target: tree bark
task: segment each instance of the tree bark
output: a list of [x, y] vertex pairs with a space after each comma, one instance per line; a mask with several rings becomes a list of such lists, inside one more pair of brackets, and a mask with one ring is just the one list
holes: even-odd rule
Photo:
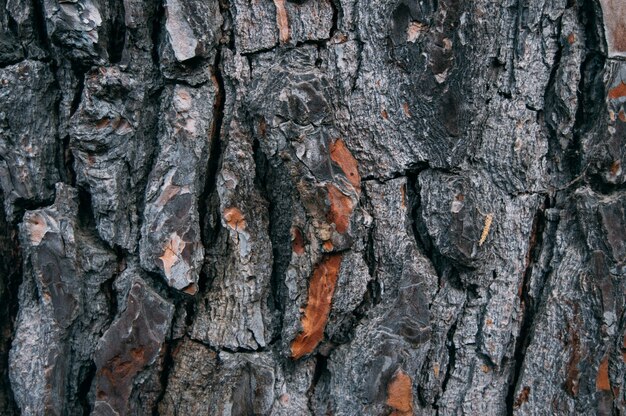
[[626, 414], [626, 4], [621, 0], [162, 0], [0, 0], [0, 376], [0, 415], [479, 415]]

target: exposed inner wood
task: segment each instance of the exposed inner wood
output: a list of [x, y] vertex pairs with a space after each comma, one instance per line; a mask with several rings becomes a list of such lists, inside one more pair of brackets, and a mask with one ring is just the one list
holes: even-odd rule
[[183, 241], [179, 235], [174, 232], [170, 237], [170, 239], [166, 245], [163, 253], [159, 258], [162, 262], [164, 274], [168, 277], [170, 277], [172, 273], [172, 268], [177, 261], [179, 261], [181, 253], [182, 253], [186, 245], [185, 241]]
[[234, 230], [245, 230], [246, 226], [246, 222], [242, 212], [238, 208], [234, 207], [229, 208], [225, 209], [223, 215], [226, 222], [229, 227]]
[[326, 256], [315, 268], [309, 283], [307, 306], [301, 319], [302, 331], [294, 340], [291, 345], [291, 355], [293, 359], [298, 359], [312, 352], [317, 346], [324, 336], [324, 331], [330, 310], [338, 276], [342, 260], [342, 254], [332, 254]]
[[340, 233], [345, 233], [349, 226], [352, 213], [354, 206], [352, 199], [346, 195], [333, 184], [327, 184], [328, 196], [330, 201], [330, 205], [327, 217], [329, 222], [335, 224], [336, 230]]
[[596, 380], [596, 390], [601, 391], [611, 391], [611, 386], [609, 376], [609, 365], [608, 356], [601, 361], [599, 366], [597, 375]]
[[386, 404], [394, 409], [392, 415], [399, 416], [409, 416], [413, 414], [413, 400], [412, 381], [409, 375], [405, 373], [402, 369], [398, 369], [393, 376], [387, 387], [387, 397]]
[[331, 159], [342, 169], [348, 180], [357, 191], [360, 192], [361, 180], [358, 170], [358, 163], [357, 161], [350, 152], [342, 139], [337, 139], [331, 144], [330, 151]]
[[288, 17], [287, 12], [285, 6], [285, 0], [273, 0], [276, 7], [276, 19], [277, 25], [279, 32], [279, 39], [281, 43], [288, 43], [290, 38], [289, 25]]

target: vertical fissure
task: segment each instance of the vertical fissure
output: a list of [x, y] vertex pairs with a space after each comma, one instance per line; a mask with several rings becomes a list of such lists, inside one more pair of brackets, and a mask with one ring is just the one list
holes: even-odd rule
[[[526, 352], [532, 338], [532, 329], [538, 306], [541, 299], [533, 299], [531, 292], [531, 280], [533, 277], [534, 266], [538, 261], [544, 246], [543, 242], [546, 225], [544, 212], [549, 202], [547, 198], [537, 210], [532, 222], [530, 237], [529, 248], [526, 261], [526, 267], [521, 284], [520, 305], [522, 312], [522, 321], [519, 334], [516, 339], [513, 357], [514, 365], [511, 380], [509, 384], [506, 400], [507, 415], [512, 415], [515, 407], [514, 395], [522, 373], [522, 369], [525, 358]], [[541, 280], [545, 280], [546, 276], [542, 274], [543, 275], [535, 277]]]
[[436, 398], [433, 404], [433, 408], [438, 416], [440, 409], [440, 401], [446, 391], [448, 384], [453, 373], [455, 369], [456, 363], [456, 348], [454, 342], [454, 336], [457, 330], [458, 322], [460, 314], [455, 318], [454, 322], [451, 326], [446, 336], [446, 348], [448, 355], [448, 361], [444, 378], [441, 387], [441, 391]]
[[331, 0], [330, 3], [333, 12], [331, 29], [330, 30], [329, 35], [329, 39], [332, 40], [336, 33], [338, 29], [338, 22], [340, 17], [340, 13], [342, 13], [342, 8], [341, 3], [337, 0]]
[[[211, 134], [210, 155], [205, 168], [206, 175], [204, 188], [199, 197], [199, 213], [201, 237], [205, 250], [209, 250], [214, 244], [217, 234], [217, 228], [219, 225], [211, 223], [210, 218], [214, 213], [210, 211], [215, 209], [212, 198], [216, 188], [216, 183], [223, 149], [221, 138], [224, 115], [225, 103], [225, 88], [220, 66], [221, 66], [221, 47], [216, 54], [213, 70], [214, 81], [217, 88], [213, 111], [213, 125], [211, 129]], [[199, 281], [199, 293], [204, 293], [207, 288], [209, 277], [205, 267], [200, 274]]]
[[153, 19], [152, 24], [151, 38], [152, 44], [151, 55], [154, 65], [158, 67], [160, 63], [159, 52], [159, 46], [162, 32], [164, 24], [165, 14], [165, 7], [163, 1], [159, 1], [158, 4], [156, 14]]
[[79, 385], [76, 394], [79, 404], [82, 409], [84, 416], [87, 416], [91, 414], [93, 410], [93, 406], [89, 399], [89, 394], [94, 379], [96, 375], [96, 367], [95, 363], [92, 359], [86, 369], [81, 369], [83, 374], [81, 378], [82, 380]]
[[591, 131], [595, 121], [600, 115], [605, 104], [606, 91], [602, 76], [606, 61], [606, 54], [596, 45], [602, 45], [603, 40], [599, 38], [602, 25], [596, 9], [595, 0], [580, 0], [579, 20], [583, 25], [585, 36], [585, 57], [580, 68], [581, 77], [577, 90], [577, 98], [578, 104], [573, 131], [573, 139], [566, 151], [566, 159], [570, 167], [572, 178], [577, 177], [584, 174], [586, 169], [582, 167], [583, 159], [582, 137]]
[[[205, 169], [206, 174], [204, 188], [199, 196], [198, 210], [200, 225], [201, 240], [205, 250], [205, 257], [217, 241], [219, 224], [215, 223], [218, 216], [216, 203], [214, 196], [217, 184], [217, 179], [223, 151], [221, 137], [224, 119], [225, 107], [225, 85], [221, 69], [222, 61], [222, 49], [227, 46], [221, 43], [226, 35], [227, 23], [222, 23], [220, 45], [217, 49], [212, 68], [213, 81], [217, 89], [213, 107], [213, 122], [210, 135], [210, 153]], [[193, 301], [189, 301], [186, 306], [186, 317], [185, 324], [188, 329], [192, 326], [198, 309], [196, 305], [209, 288], [211, 277], [210, 265], [205, 263], [199, 274], [198, 283], [198, 292]], [[220, 12], [226, 21], [228, 10], [228, 1], [220, 0], [219, 4]]]
[[125, 10], [124, 0], [117, 0], [113, 2], [114, 11], [113, 9], [113, 17], [109, 32], [109, 41], [107, 47], [107, 52], [110, 63], [113, 64], [119, 63], [122, 59], [125, 45], [126, 37]]
[[[19, 310], [18, 291], [22, 281], [22, 255], [16, 225], [6, 219], [3, 208], [0, 215], [0, 258], [11, 259], [11, 262], [0, 262], [0, 362], [0, 405], [5, 404], [8, 414], [20, 415], [20, 413], [15, 401], [8, 373], [9, 367], [9, 352], [11, 348], [15, 329], [15, 321]], [[0, 208], [4, 205], [4, 195], [0, 189]]]
[[51, 43], [48, 34], [47, 30], [47, 26], [45, 17], [44, 0], [33, 0], [33, 15], [34, 23], [36, 30], [36, 34], [43, 47], [49, 56], [51, 52]]
[[164, 348], [162, 362], [162, 368], [159, 376], [160, 384], [160, 392], [154, 403], [152, 410], [152, 416], [159, 416], [159, 407], [166, 393], [170, 377], [170, 375], [173, 371], [175, 365], [173, 354], [181, 340], [172, 340], [164, 343]]

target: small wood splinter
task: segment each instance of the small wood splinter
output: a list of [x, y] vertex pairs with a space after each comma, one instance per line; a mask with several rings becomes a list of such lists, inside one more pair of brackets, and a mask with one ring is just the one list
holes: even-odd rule
[[479, 247], [483, 245], [487, 238], [493, 221], [493, 213], [488, 213], [485, 218], [485, 222], [480, 239], [478, 243]]

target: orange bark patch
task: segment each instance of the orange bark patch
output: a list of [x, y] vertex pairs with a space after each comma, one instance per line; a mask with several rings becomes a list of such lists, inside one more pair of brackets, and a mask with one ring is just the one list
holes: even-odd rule
[[310, 280], [308, 294], [308, 301], [301, 322], [303, 329], [301, 333], [293, 340], [291, 347], [291, 355], [293, 359], [298, 359], [312, 352], [323, 338], [325, 327], [331, 307], [332, 300], [342, 259], [342, 255], [338, 254], [333, 254], [325, 257], [316, 267]]
[[567, 39], [569, 44], [571, 45], [576, 41], [576, 37], [574, 33], [571, 33], [568, 37]]
[[612, 176], [616, 176], [620, 170], [621, 166], [621, 162], [619, 160], [615, 160], [611, 165], [609, 171]]
[[610, 383], [608, 369], [608, 356], [602, 360], [599, 367], [596, 379], [596, 391], [610, 391]]
[[623, 82], [619, 82], [621, 83], [617, 86], [609, 90], [608, 97], [610, 99], [615, 99], [626, 96], [626, 84]]
[[330, 207], [327, 218], [330, 223], [334, 223], [338, 232], [343, 234], [348, 228], [353, 208], [354, 208], [353, 203], [351, 198], [345, 195], [335, 186], [331, 184], [327, 184], [328, 195], [330, 202]]
[[381, 116], [386, 120], [388, 119], [388, 113], [384, 108], [381, 112]]
[[358, 164], [356, 159], [352, 155], [346, 146], [344, 141], [341, 139], [337, 139], [331, 144], [330, 151], [331, 160], [336, 163], [342, 170], [354, 188], [360, 193], [360, 175], [358, 171]]
[[618, 114], [619, 121], [626, 122], [626, 114], [623, 109], [621, 109]]
[[328, 252], [332, 251], [332, 250], [334, 247], [332, 242], [328, 240], [323, 242], [323, 249]]
[[189, 285], [182, 290], [183, 292], [188, 294], [192, 296], [198, 291], [198, 286], [194, 283], [193, 283]]
[[236, 230], [244, 230], [246, 227], [246, 222], [244, 217], [242, 213], [239, 209], [235, 207], [231, 207], [224, 210], [223, 216], [227, 224], [231, 229]]
[[386, 404], [394, 409], [392, 415], [401, 416], [409, 416], [413, 414], [413, 403], [412, 380], [403, 370], [399, 369], [396, 372], [387, 387], [387, 397]]
[[304, 239], [301, 232], [299, 228], [295, 227], [293, 228], [292, 229], [292, 249], [296, 254], [300, 255], [304, 253], [305, 251], [305, 246]]
[[410, 22], [407, 28], [407, 42], [415, 43], [421, 34], [427, 30], [427, 25], [417, 22]]
[[404, 102], [403, 105], [403, 110], [406, 116], [410, 118], [411, 116], [409, 105], [407, 102]]
[[159, 257], [163, 264], [163, 268], [165, 275], [169, 278], [171, 274], [171, 270], [174, 264], [179, 260], [180, 256], [186, 245], [186, 243], [182, 240], [178, 234], [174, 233], [170, 236], [170, 241], [166, 245], [163, 255]]
[[172, 185], [170, 184], [165, 185], [161, 193], [155, 202], [157, 206], [163, 206], [179, 193], [181, 189], [179, 186]]
[[286, 0], [273, 0], [276, 8], [276, 19], [277, 25], [279, 32], [279, 38], [281, 43], [286, 43], [289, 41], [290, 37], [289, 31], [288, 18], [284, 3]]

